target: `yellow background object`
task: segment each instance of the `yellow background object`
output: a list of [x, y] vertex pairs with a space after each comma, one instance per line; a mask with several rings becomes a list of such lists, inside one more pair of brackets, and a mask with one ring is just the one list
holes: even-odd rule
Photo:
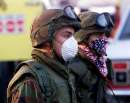
[[[42, 5], [38, 4], [31, 4], [31, 0], [2, 0], [4, 1], [6, 5], [6, 9], [4, 11], [1, 6], [0, 9], [0, 14], [1, 18], [2, 16], [6, 18], [6, 17], [10, 15], [13, 16], [17, 15], [21, 15], [23, 16], [24, 24], [23, 32], [19, 33], [15, 32], [13, 33], [1, 32], [0, 35], [0, 61], [21, 60], [23, 60], [31, 58], [31, 44], [29, 36], [30, 32], [30, 30], [32, 22], [37, 15], [41, 12], [42, 8]], [[5, 28], [4, 25], [3, 28]], [[4, 20], [6, 20], [5, 18]]]

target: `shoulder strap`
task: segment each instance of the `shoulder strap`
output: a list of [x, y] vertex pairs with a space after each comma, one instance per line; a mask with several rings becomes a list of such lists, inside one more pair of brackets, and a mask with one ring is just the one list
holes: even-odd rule
[[47, 67], [48, 69], [48, 67], [39, 63], [35, 61], [30, 61], [32, 62], [27, 62], [27, 63], [30, 68], [34, 68], [32, 69], [31, 70], [36, 74], [38, 82], [40, 85], [40, 87], [42, 91], [45, 95], [47, 97], [49, 97], [53, 94], [54, 90], [54, 83], [52, 79], [50, 78], [49, 74], [46, 69]]
[[56, 85], [52, 78], [50, 76], [47, 70], [48, 67], [47, 66], [40, 63], [36, 61], [32, 60], [33, 61], [26, 62], [26, 63], [36, 75], [36, 80], [37, 78], [40, 87], [42, 91], [46, 97], [46, 103], [49, 103], [53, 101], [54, 94], [56, 91]]
[[108, 73], [107, 77], [109, 80], [113, 80], [114, 76], [113, 78], [114, 75], [114, 72], [112, 67], [112, 63], [110, 59], [108, 58], [107, 57], [106, 63], [108, 71]]

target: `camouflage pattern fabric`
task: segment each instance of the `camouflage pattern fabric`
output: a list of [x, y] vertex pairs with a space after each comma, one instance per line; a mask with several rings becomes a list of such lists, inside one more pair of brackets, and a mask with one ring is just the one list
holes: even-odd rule
[[[44, 76], [39, 75], [35, 75], [36, 73], [34, 73], [34, 74], [29, 71], [25, 71], [29, 69], [29, 68], [29, 67], [25, 65], [21, 67], [18, 71], [14, 76], [10, 82], [8, 87], [8, 91], [7, 95], [8, 103], [47, 103], [77, 103], [75, 81], [75, 77], [71, 72], [70, 74], [70, 70], [66, 69], [66, 67], [59, 62], [50, 58], [46, 57], [42, 52], [36, 49], [32, 51], [33, 58], [37, 61], [42, 64], [42, 62], [44, 66], [42, 68], [39, 63], [39, 67], [38, 70], [36, 66], [36, 68], [30, 68], [31, 69], [35, 70], [36, 69], [37, 69], [38, 73], [42, 73], [43, 70], [47, 70], [49, 76], [51, 81], [49, 83], [51, 84], [49, 85], [44, 88], [45, 85], [43, 84], [47, 84], [45, 83], [45, 79], [47, 83], [48, 81], [49, 78], [43, 78], [46, 77], [42, 74]], [[46, 94], [46, 90], [50, 88], [50, 86], [53, 87], [53, 91], [49, 95], [47, 91], [48, 97]], [[43, 87], [45, 91], [44, 93], [43, 89]], [[44, 63], [48, 63], [47, 65]]]
[[12, 95], [8, 102], [9, 103], [43, 103], [45, 102], [44, 99], [43, 95], [40, 94], [42, 94], [40, 88], [38, 84], [34, 79], [35, 78], [30, 77], [26, 77], [26, 78], [18, 83], [12, 90]]

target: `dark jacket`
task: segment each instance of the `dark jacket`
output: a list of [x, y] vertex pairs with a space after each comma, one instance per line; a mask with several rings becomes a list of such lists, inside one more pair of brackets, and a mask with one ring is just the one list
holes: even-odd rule
[[[80, 102], [81, 103], [106, 103], [106, 93], [105, 91], [107, 84], [106, 80], [103, 78], [97, 70], [96, 66], [92, 64], [89, 60], [85, 59], [83, 59], [80, 57], [79, 57], [74, 61], [76, 62], [71, 63], [70, 67], [72, 70], [77, 76], [77, 82], [76, 80], [77, 88], [77, 95]], [[108, 73], [107, 78], [108, 80], [112, 80], [112, 75], [113, 75], [111, 62], [108, 58], [106, 62], [107, 64]]]

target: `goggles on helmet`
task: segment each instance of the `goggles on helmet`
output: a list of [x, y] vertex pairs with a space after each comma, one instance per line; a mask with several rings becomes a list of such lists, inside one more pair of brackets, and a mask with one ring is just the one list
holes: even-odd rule
[[69, 5], [67, 6], [63, 9], [63, 13], [60, 14], [60, 15], [53, 17], [52, 18], [50, 21], [49, 20], [47, 24], [43, 24], [42, 26], [46, 26], [47, 25], [53, 21], [54, 21], [59, 18], [61, 17], [65, 17], [71, 20], [75, 21], [80, 22], [80, 20], [78, 16], [76, 14], [73, 7]]
[[66, 6], [64, 9], [64, 16], [65, 16], [71, 19], [75, 20], [80, 21], [79, 17], [77, 16], [75, 12], [73, 7], [71, 6]]
[[104, 28], [109, 27], [107, 28], [112, 27], [114, 26], [114, 25], [111, 17], [109, 13], [101, 13], [103, 14], [99, 14], [96, 19], [96, 25], [102, 28]]
[[94, 21], [93, 23], [89, 25], [89, 24], [87, 24], [88, 26], [86, 27], [91, 27], [95, 26], [100, 28], [101, 29], [108, 29], [113, 28], [114, 24], [111, 17], [109, 13], [100, 13], [102, 14], [98, 14], [95, 19], [95, 23]]

